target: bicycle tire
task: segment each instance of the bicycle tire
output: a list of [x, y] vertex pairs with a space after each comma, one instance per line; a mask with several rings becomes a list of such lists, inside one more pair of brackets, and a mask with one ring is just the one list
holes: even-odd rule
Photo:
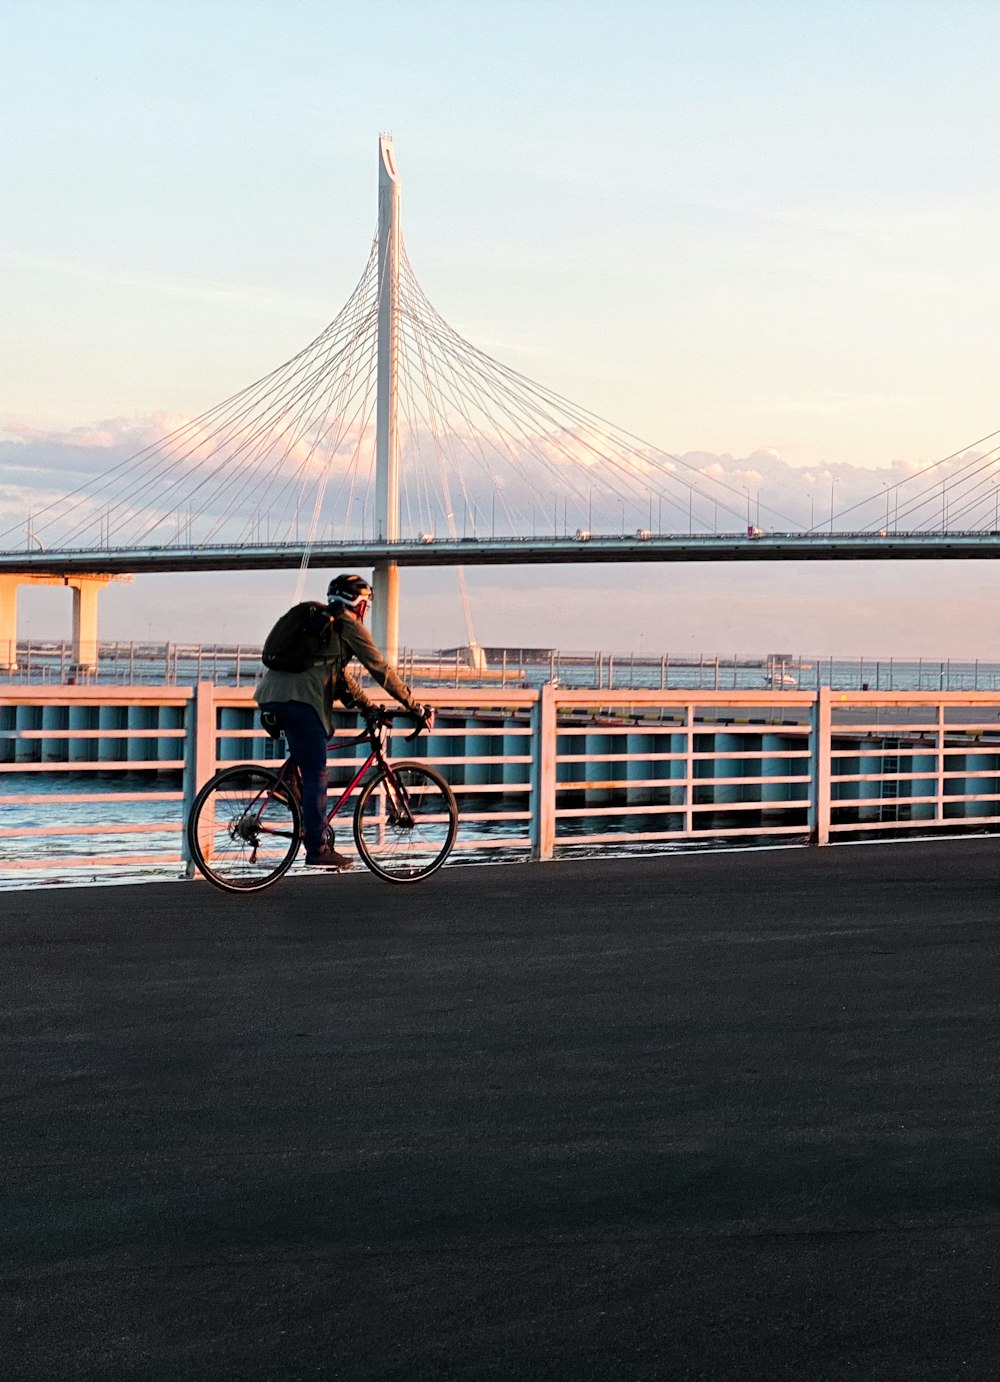
[[303, 840], [302, 815], [298, 799], [284, 784], [276, 791], [278, 772], [248, 764], [223, 768], [201, 789], [195, 799], [187, 823], [187, 840], [192, 862], [208, 881], [225, 892], [241, 893], [260, 890], [273, 884], [290, 869]]
[[[354, 818], [354, 837], [359, 854], [368, 868], [383, 880], [398, 884], [417, 882], [428, 877], [443, 865], [453, 847], [458, 828], [458, 808], [454, 793], [440, 773], [419, 761], [399, 761], [387, 766], [364, 784], [356, 803]], [[398, 819], [392, 800], [402, 793], [406, 803], [406, 821]]]

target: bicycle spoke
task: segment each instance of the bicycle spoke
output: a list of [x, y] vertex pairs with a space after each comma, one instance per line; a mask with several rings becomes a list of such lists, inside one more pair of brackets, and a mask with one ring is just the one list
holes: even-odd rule
[[427, 876], [443, 864], [453, 845], [457, 828], [457, 808], [453, 794], [440, 774], [420, 763], [396, 763], [365, 784], [358, 800], [354, 821], [355, 841], [363, 860], [376, 874], [392, 882], [412, 882]]
[[301, 838], [301, 817], [297, 801], [280, 787], [275, 793], [276, 772], [242, 764], [222, 771], [203, 788], [195, 802], [188, 825], [188, 839], [193, 861], [207, 879], [226, 891], [249, 891], [266, 887], [287, 871], [297, 854]]

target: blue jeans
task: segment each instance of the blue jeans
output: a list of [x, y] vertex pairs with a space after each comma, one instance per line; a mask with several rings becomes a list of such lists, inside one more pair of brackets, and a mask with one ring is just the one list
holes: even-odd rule
[[268, 702], [260, 707], [275, 714], [283, 726], [290, 753], [298, 768], [302, 781], [303, 821], [307, 856], [316, 853], [327, 840], [326, 819], [328, 801], [327, 733], [315, 710], [302, 702]]

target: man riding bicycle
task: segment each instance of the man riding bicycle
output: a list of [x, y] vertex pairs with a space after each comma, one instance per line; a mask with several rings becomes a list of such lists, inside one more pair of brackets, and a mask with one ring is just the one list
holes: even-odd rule
[[280, 723], [302, 780], [306, 865], [341, 870], [352, 867], [351, 859], [336, 851], [327, 835], [326, 818], [328, 782], [327, 743], [332, 731], [332, 703], [335, 698], [347, 707], [373, 713], [377, 708], [345, 668], [356, 657], [378, 683], [408, 711], [429, 727], [433, 715], [429, 707], [417, 705], [409, 689], [373, 642], [363, 622], [372, 598], [372, 589], [362, 576], [342, 573], [330, 582], [326, 599], [332, 618], [322, 636], [315, 660], [302, 671], [293, 672], [268, 669], [255, 690], [255, 698], [262, 713], [269, 713]]

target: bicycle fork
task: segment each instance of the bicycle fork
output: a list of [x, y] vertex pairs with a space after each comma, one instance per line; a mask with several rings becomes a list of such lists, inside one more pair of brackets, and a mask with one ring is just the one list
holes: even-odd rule
[[387, 773], [384, 783], [386, 798], [386, 817], [389, 825], [408, 829], [413, 827], [414, 821], [409, 805], [408, 795], [402, 782], [393, 773]]

